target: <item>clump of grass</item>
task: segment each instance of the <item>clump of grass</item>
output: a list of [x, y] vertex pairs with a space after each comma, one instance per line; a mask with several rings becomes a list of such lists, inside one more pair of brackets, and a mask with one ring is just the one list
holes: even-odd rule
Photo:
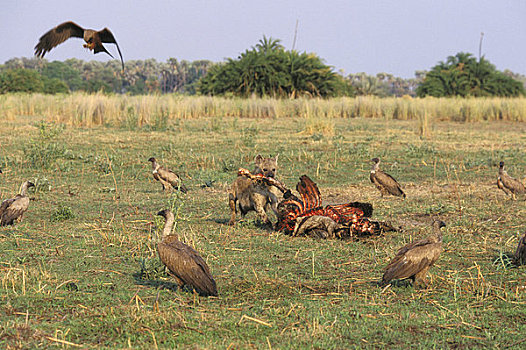
[[36, 168], [47, 169], [56, 162], [57, 159], [65, 157], [67, 154], [67, 150], [65, 145], [59, 138], [64, 129], [64, 125], [48, 123], [42, 121], [37, 124], [39, 133], [37, 137], [31, 139], [28, 144], [24, 146], [23, 151], [25, 158], [29, 165]]
[[506, 269], [510, 268], [515, 265], [514, 264], [514, 258], [512, 254], [504, 253], [503, 251], [499, 251], [499, 255], [493, 260], [493, 265], [495, 265], [497, 269], [497, 270], [502, 269]]
[[435, 204], [431, 205], [425, 209], [425, 214], [434, 215], [438, 215], [447, 213], [452, 211], [453, 207], [449, 205], [440, 203], [441, 204]]
[[38, 193], [47, 192], [51, 191], [51, 185], [49, 180], [44, 176], [40, 177], [36, 177], [31, 181], [34, 185], [33, 189], [34, 193]]
[[56, 211], [52, 213], [50, 220], [52, 222], [58, 222], [76, 218], [73, 212], [73, 211], [70, 207], [61, 205]]
[[418, 119], [419, 134], [420, 138], [424, 139], [428, 139], [430, 137], [429, 120], [428, 114], [425, 110], [423, 114], [419, 114]]
[[138, 277], [143, 280], [155, 280], [166, 276], [165, 267], [156, 255], [148, 258], [140, 258], [140, 271]]
[[308, 117], [305, 122], [305, 126], [302, 133], [309, 136], [315, 136], [314, 139], [320, 139], [319, 135], [324, 136], [334, 136], [335, 131], [334, 122], [331, 118], [324, 118]]

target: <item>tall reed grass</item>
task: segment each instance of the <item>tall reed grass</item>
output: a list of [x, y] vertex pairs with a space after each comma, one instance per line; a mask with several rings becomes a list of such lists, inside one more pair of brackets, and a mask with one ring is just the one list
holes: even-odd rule
[[159, 120], [184, 119], [207, 117], [272, 118], [301, 117], [310, 118], [353, 118], [357, 117], [408, 120], [429, 120], [466, 121], [464, 122], [501, 120], [514, 121], [526, 121], [526, 98], [413, 98], [409, 97], [395, 98], [359, 97], [354, 98], [306, 99], [283, 100], [270, 98], [251, 98], [245, 99], [201, 96], [157, 95], [134, 96], [74, 93], [65, 95], [19, 94], [0, 95], [0, 119], [12, 119], [18, 116], [40, 116], [49, 121], [54, 121], [77, 126], [114, 125], [142, 126], [159, 124]]

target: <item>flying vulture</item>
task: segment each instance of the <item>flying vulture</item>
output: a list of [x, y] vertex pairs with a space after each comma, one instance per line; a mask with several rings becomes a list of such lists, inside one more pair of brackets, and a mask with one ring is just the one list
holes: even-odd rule
[[524, 234], [524, 235], [519, 241], [514, 257], [514, 261], [516, 265], [522, 265], [526, 264], [526, 234]]
[[188, 190], [182, 182], [182, 179], [175, 173], [169, 169], [160, 166], [157, 162], [156, 158], [152, 157], [147, 160], [152, 162], [152, 173], [155, 180], [160, 181], [163, 187], [163, 191], [173, 188], [177, 189], [186, 194]]
[[399, 184], [392, 176], [379, 169], [380, 162], [379, 158], [374, 158], [370, 160], [374, 163], [370, 172], [370, 178], [371, 182], [375, 185], [380, 192], [382, 197], [387, 194], [390, 194], [394, 196], [402, 196], [404, 199], [406, 196]]
[[169, 269], [181, 289], [185, 285], [194, 289], [200, 296], [218, 296], [216, 283], [211, 274], [209, 267], [199, 254], [192, 248], [178, 240], [178, 236], [171, 233], [174, 223], [174, 214], [168, 209], [159, 212], [158, 214], [166, 219], [163, 231], [163, 237], [161, 242], [157, 245], [159, 256], [163, 264]]
[[520, 194], [526, 194], [526, 188], [522, 182], [509, 176], [506, 170], [504, 170], [504, 163], [502, 160], [499, 165], [499, 171], [497, 180], [497, 184], [498, 188], [503, 190], [506, 194], [511, 196], [515, 200], [515, 195]]
[[112, 43], [116, 45], [120, 58], [121, 58], [122, 68], [124, 71], [124, 64], [121, 52], [116, 40], [111, 31], [107, 28], [97, 31], [90, 29], [85, 29], [73, 22], [69, 21], [56, 26], [40, 37], [39, 41], [35, 47], [35, 55], [41, 58], [54, 47], [62, 43], [72, 37], [83, 38], [86, 43], [84, 47], [94, 51], [95, 54], [102, 52], [107, 53], [110, 57], [115, 58], [106, 49], [103, 45], [103, 43]]
[[22, 220], [23, 214], [27, 211], [29, 204], [30, 200], [26, 193], [29, 187], [34, 187], [34, 184], [26, 180], [22, 185], [20, 189], [20, 193], [13, 198], [4, 200], [0, 205], [0, 226], [13, 225], [15, 221], [19, 222]]
[[432, 223], [433, 233], [426, 238], [406, 245], [398, 250], [397, 254], [387, 266], [380, 284], [382, 286], [389, 284], [392, 280], [403, 279], [412, 279], [415, 284], [421, 282], [426, 283], [425, 278], [428, 270], [437, 260], [442, 250], [442, 234], [440, 229], [446, 226], [444, 222], [437, 220]]

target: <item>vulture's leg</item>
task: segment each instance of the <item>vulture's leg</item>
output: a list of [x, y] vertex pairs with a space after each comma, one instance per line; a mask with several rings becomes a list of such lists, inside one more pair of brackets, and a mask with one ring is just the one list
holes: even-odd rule
[[237, 209], [237, 199], [236, 199], [234, 194], [233, 193], [229, 193], [229, 206], [231, 210], [231, 217], [229, 223], [231, 226], [235, 224], [236, 215]]
[[169, 271], [168, 272], [168, 273], [175, 281], [178, 286], [179, 289], [183, 289], [184, 285], [185, 285], [184, 281], [183, 281], [178, 277], [174, 274]]
[[415, 275], [415, 286], [418, 285], [422, 285], [427, 288], [428, 286], [427, 280], [426, 279], [426, 275], [429, 269], [429, 266], [427, 266], [416, 274]]

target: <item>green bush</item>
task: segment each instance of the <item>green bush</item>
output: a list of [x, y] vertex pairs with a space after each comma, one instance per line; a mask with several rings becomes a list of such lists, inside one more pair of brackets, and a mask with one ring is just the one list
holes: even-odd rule
[[17, 92], [43, 92], [44, 88], [43, 80], [41, 76], [37, 71], [28, 69], [9, 69], [0, 73], [0, 93]]
[[64, 221], [66, 220], [75, 218], [75, 216], [71, 208], [66, 206], [61, 205], [51, 216], [51, 222], [57, 222]]
[[460, 96], [464, 97], [469, 96], [481, 97], [488, 96], [515, 97], [526, 95], [524, 85], [520, 82], [496, 70], [495, 66], [488, 61], [483, 57], [477, 61], [471, 54], [461, 52], [454, 56], [449, 56], [446, 62], [439, 62], [426, 76], [424, 80], [418, 87], [416, 92], [419, 97], [430, 96], [439, 97]]
[[65, 93], [69, 92], [68, 85], [62, 80], [58, 78], [51, 78], [47, 76], [43, 76], [35, 70], [29, 69], [22, 69], [18, 68], [16, 69], [8, 69], [0, 73], [0, 93], [19, 92], [34, 93], [38, 93], [38, 92], [51, 94], [60, 93]]
[[286, 51], [279, 41], [264, 37], [255, 47], [242, 53], [238, 59], [228, 59], [226, 63], [213, 66], [204, 77], [200, 80], [198, 88], [199, 92], [206, 95], [233, 95], [247, 97], [251, 96], [292, 97], [309, 96], [324, 97], [340, 95], [349, 95], [353, 92], [350, 83], [341, 76], [333, 72], [332, 68], [324, 64], [320, 58], [312, 53], [299, 53], [295, 51]]

